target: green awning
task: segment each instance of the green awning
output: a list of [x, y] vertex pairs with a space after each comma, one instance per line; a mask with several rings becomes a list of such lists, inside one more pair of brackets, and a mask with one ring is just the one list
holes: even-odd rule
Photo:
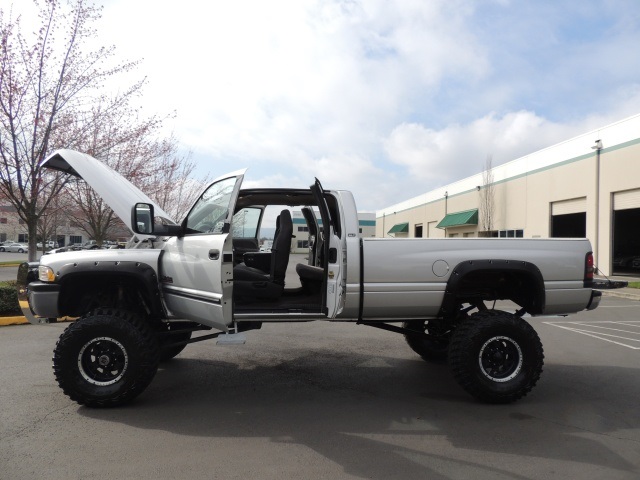
[[387, 232], [388, 234], [397, 233], [408, 233], [409, 228], [409, 224], [408, 222], [406, 223], [400, 223], [395, 225]]
[[473, 209], [465, 211], [447, 214], [442, 220], [436, 227], [441, 229], [461, 226], [468, 225], [478, 225], [478, 209]]

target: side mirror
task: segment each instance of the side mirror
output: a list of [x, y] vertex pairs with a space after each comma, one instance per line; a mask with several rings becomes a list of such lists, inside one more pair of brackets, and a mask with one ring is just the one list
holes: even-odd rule
[[161, 235], [172, 236], [179, 235], [183, 229], [178, 225], [173, 225], [155, 224], [153, 220], [155, 219], [153, 205], [144, 203], [136, 203], [132, 209], [131, 225], [134, 232], [135, 233], [150, 235]]

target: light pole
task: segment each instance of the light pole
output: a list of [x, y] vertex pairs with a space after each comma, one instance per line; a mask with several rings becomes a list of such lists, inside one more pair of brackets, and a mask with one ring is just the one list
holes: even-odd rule
[[599, 206], [600, 198], [600, 161], [602, 146], [602, 142], [599, 138], [591, 148], [596, 151], [595, 181], [595, 227], [594, 250], [594, 264], [597, 266], [599, 262], [599, 224], [600, 210]]
[[[446, 218], [448, 211], [448, 191], [445, 191], [444, 195], [445, 201], [445, 218]], [[447, 237], [447, 230], [446, 225], [444, 229], [445, 237], [446, 239]]]

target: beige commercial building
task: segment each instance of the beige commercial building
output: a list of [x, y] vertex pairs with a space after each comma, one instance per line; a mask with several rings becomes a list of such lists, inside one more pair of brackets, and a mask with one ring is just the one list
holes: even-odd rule
[[[291, 249], [291, 253], [307, 253], [309, 245], [309, 230], [305, 219], [301, 211], [292, 211], [293, 231], [293, 235]], [[362, 212], [358, 212], [359, 228], [359, 234], [363, 237], [371, 237], [375, 236], [375, 213]], [[322, 221], [319, 217], [319, 213], [316, 212], [316, 217], [319, 225], [322, 225]]]
[[[430, 238], [491, 236], [511, 238], [586, 237], [591, 241], [597, 266], [605, 274], [640, 274], [640, 115], [636, 115], [496, 167], [490, 171], [491, 182], [483, 172], [376, 212], [376, 237], [426, 237]], [[484, 220], [488, 214], [491, 220], [490, 228]], [[487, 200], [493, 197], [493, 208]]]

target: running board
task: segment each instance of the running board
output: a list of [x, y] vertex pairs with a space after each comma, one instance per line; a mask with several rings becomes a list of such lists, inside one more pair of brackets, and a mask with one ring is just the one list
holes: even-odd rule
[[227, 333], [217, 337], [216, 345], [241, 345], [246, 343], [246, 336], [242, 333], [235, 333], [231, 334]]

